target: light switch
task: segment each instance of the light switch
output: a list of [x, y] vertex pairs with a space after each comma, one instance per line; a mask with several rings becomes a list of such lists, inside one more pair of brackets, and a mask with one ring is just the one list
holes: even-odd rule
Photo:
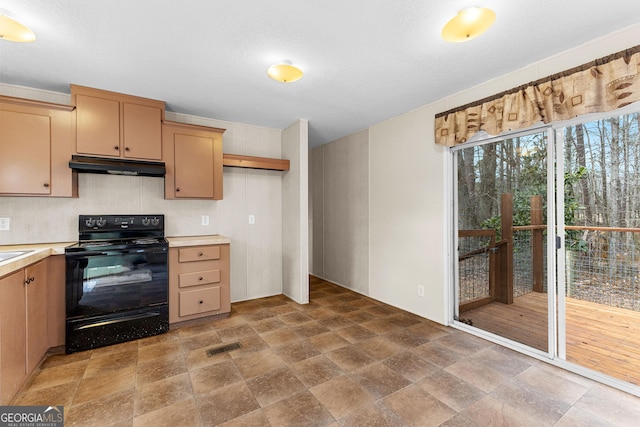
[[255, 215], [249, 215], [249, 224], [255, 224]]
[[0, 231], [9, 231], [10, 229], [10, 218], [6, 217], [2, 217], [4, 218], [0, 218]]

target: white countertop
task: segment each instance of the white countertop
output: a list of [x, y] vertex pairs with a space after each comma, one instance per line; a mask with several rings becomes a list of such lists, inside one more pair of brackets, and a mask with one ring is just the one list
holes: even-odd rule
[[178, 247], [193, 246], [204, 245], [227, 244], [231, 243], [231, 239], [220, 235], [204, 235], [202, 236], [192, 236], [170, 237], [166, 238], [169, 243], [169, 247]]
[[[5, 276], [48, 257], [52, 255], [64, 255], [66, 247], [73, 245], [78, 242], [60, 242], [58, 243], [26, 244], [8, 245], [0, 245], [0, 253], [5, 252], [12, 252], [27, 251], [23, 254], [0, 262], [0, 277]], [[166, 238], [169, 243], [169, 247], [182, 247], [203, 245], [230, 244], [231, 239], [220, 235], [202, 235], [200, 236], [192, 236], [170, 237]]]
[[60, 242], [58, 243], [30, 244], [6, 245], [0, 247], [0, 252], [8, 252], [27, 251], [26, 253], [0, 262], [0, 277], [10, 274], [27, 266], [53, 255], [64, 255], [66, 247], [74, 244], [77, 242]]

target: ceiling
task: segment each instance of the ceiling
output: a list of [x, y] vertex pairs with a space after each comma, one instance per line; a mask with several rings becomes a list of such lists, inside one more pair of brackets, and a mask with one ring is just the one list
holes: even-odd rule
[[[37, 42], [24, 44], [0, 41], [0, 82], [68, 93], [71, 83], [167, 101], [167, 110], [211, 118], [282, 129], [301, 119], [308, 119], [311, 148], [361, 130], [382, 121], [638, 22], [640, 1], [634, 0], [485, 0], [480, 3], [470, 0], [429, 1], [425, 0], [325, 0], [319, 1], [263, 0], [0, 0], [0, 8], [30, 27], [37, 34]], [[497, 14], [496, 24], [482, 36], [465, 43], [446, 43], [439, 37], [442, 26], [462, 8], [472, 5], [491, 7]], [[296, 83], [282, 84], [266, 77], [267, 66], [286, 58], [303, 69], [306, 75]]]

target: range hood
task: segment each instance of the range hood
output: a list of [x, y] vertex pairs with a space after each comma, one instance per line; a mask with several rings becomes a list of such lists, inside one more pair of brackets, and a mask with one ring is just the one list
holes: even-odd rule
[[164, 177], [166, 173], [165, 162], [157, 162], [123, 159], [103, 158], [84, 156], [72, 155], [72, 159], [69, 163], [69, 167], [78, 172], [89, 173], [140, 176]]

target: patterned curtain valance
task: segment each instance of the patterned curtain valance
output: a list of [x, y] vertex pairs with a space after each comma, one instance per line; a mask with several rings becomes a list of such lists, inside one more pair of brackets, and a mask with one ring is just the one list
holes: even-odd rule
[[569, 119], [583, 114], [610, 111], [640, 100], [640, 45], [580, 66], [501, 93], [436, 115], [435, 124], [435, 140], [438, 145], [452, 146], [464, 143], [476, 133], [482, 130], [493, 136], [506, 131], [526, 128], [538, 122], [548, 123]]

